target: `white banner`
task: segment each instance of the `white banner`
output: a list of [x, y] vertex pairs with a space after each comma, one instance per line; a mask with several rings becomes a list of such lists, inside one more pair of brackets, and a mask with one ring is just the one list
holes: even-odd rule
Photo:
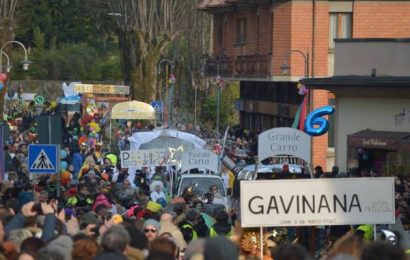
[[121, 156], [121, 166], [125, 168], [133, 167], [154, 166], [159, 166], [167, 164], [170, 155], [169, 152], [164, 149], [151, 149], [147, 150], [139, 150], [121, 151], [120, 158]]
[[216, 154], [210, 151], [206, 150], [191, 150], [193, 151], [186, 152], [182, 154], [181, 171], [184, 172], [194, 168], [203, 169], [207, 169], [213, 171], [214, 173], [218, 173], [218, 158]]
[[259, 162], [267, 158], [272, 157], [279, 155], [291, 155], [302, 159], [309, 163], [311, 159], [311, 137], [307, 134], [303, 132], [293, 128], [288, 128], [285, 127], [281, 128], [274, 128], [266, 131], [260, 134], [258, 138], [258, 156]]
[[249, 181], [241, 181], [241, 219], [243, 227], [280, 226], [301, 226], [334, 225], [375, 224], [395, 224], [395, 207], [394, 178], [341, 178], [339, 179], [308, 179]]

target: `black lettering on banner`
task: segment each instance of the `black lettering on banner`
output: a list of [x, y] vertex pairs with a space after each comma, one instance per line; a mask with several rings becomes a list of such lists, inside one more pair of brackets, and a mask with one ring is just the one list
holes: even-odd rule
[[337, 203], [343, 211], [344, 212], [346, 212], [347, 208], [347, 197], [345, 193], [343, 196], [343, 205], [341, 202], [337, 196], [338, 195], [334, 195], [334, 213], [338, 212], [337, 211]]
[[253, 201], [253, 200], [258, 199], [262, 200], [263, 198], [260, 196], [255, 196], [253, 197], [249, 200], [248, 207], [251, 213], [252, 211], [252, 213], [257, 215], [259, 214], [263, 214], [264, 210], [264, 209], [263, 205], [258, 204], [259, 211], [254, 211], [251, 206], [251, 205]]
[[352, 197], [350, 204], [349, 211], [350, 213], [353, 207], [358, 207], [359, 212], [362, 212], [361, 207], [357, 193], [356, 195], [355, 193]]
[[331, 213], [331, 212], [327, 199], [325, 195], [321, 195], [319, 204], [318, 213], [321, 213], [321, 209], [323, 208], [327, 208], [328, 212]]
[[291, 199], [288, 205], [287, 206], [286, 208], [285, 205], [285, 204], [282, 196], [280, 196], [281, 203], [284, 210], [285, 214], [288, 214], [290, 210], [294, 197], [294, 195], [292, 195]]
[[279, 214], [279, 210], [277, 205], [276, 198], [275, 196], [271, 196], [268, 209], [267, 212], [267, 214], [270, 214], [271, 209], [275, 209], [276, 210], [276, 214]]
[[123, 158], [121, 158], [125, 161], [129, 159], [130, 158], [130, 154], [127, 152], [123, 152], [122, 154]]
[[311, 213], [315, 213], [315, 198], [313, 194], [312, 197], [312, 204], [309, 204], [309, 202], [305, 195], [302, 195], [302, 209], [303, 213], [306, 213], [306, 206], [310, 209]]
[[300, 212], [300, 204], [299, 195], [296, 196], [297, 208], [297, 214], [301, 213]]

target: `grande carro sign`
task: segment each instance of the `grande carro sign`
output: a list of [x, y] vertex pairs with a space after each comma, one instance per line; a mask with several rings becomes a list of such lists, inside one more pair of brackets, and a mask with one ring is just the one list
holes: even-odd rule
[[258, 157], [260, 161], [265, 159], [271, 157], [279, 155], [291, 155], [302, 159], [308, 163], [310, 162], [311, 141], [311, 137], [307, 134], [303, 132], [293, 128], [287, 128], [274, 128], [266, 131], [260, 134], [258, 138]]
[[202, 169], [207, 169], [216, 173], [218, 172], [218, 159], [217, 155], [210, 151], [200, 149], [196, 149], [182, 154], [181, 170], [182, 172], [190, 170], [195, 168]]
[[395, 224], [394, 183], [394, 178], [343, 178], [339, 179], [311, 179], [260, 181], [241, 181], [241, 205], [242, 227], [281, 226], [300, 226], [333, 225], [376, 224]]

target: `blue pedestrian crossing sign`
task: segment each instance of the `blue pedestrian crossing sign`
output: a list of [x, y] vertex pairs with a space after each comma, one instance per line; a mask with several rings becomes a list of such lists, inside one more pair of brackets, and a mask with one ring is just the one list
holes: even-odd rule
[[57, 173], [57, 163], [58, 159], [57, 152], [58, 150], [56, 145], [35, 144], [31, 144], [28, 148], [28, 153], [29, 173], [53, 174]]
[[157, 113], [159, 113], [163, 112], [163, 102], [161, 101], [151, 101], [151, 105]]

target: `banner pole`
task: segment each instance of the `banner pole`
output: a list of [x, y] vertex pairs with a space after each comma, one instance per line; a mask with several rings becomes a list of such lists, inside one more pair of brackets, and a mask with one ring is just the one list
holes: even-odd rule
[[263, 227], [260, 227], [260, 259], [263, 260]]
[[377, 227], [375, 223], [373, 227], [374, 231], [374, 241], [376, 241], [377, 237]]

